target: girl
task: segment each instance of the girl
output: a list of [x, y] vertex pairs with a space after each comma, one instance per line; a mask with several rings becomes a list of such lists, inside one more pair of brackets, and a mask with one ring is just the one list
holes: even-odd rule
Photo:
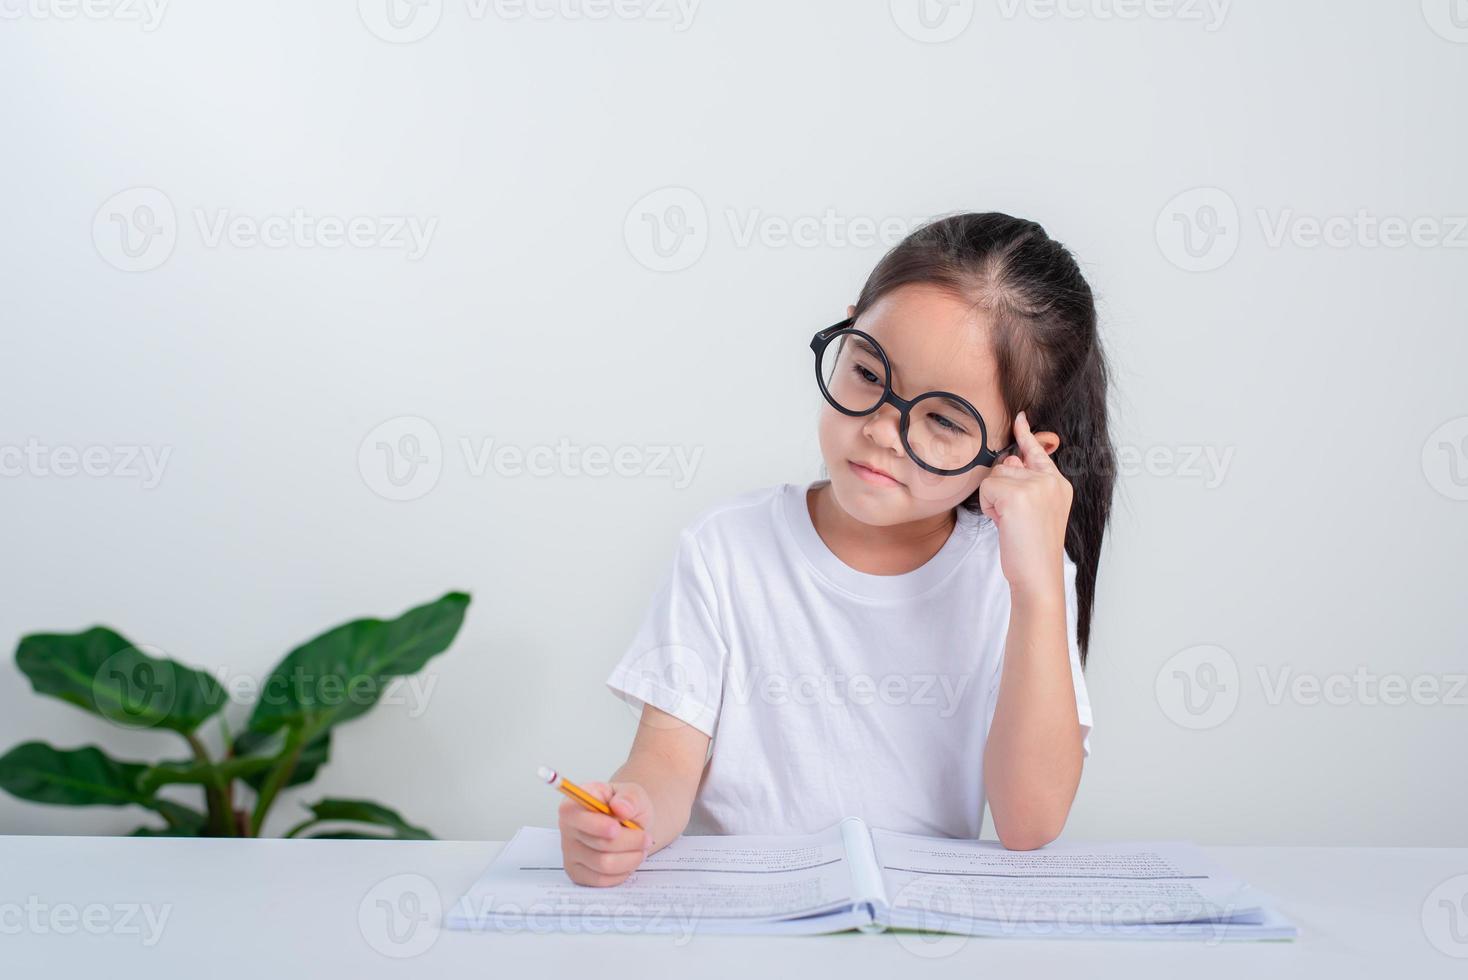
[[819, 439], [828, 479], [750, 491], [708, 508], [681, 532], [676, 558], [632, 644], [606, 684], [641, 713], [628, 761], [606, 782], [586, 786], [641, 831], [567, 800], [558, 811], [565, 869], [577, 884], [612, 886], [681, 833], [808, 834], [855, 814], [874, 827], [934, 836], [978, 838], [986, 800], [1001, 844], [1014, 850], [1041, 847], [1060, 835], [1089, 752], [1091, 713], [1083, 677], [1098, 563], [1115, 478], [1106, 411], [1107, 371], [1092, 293], [1070, 252], [1035, 223], [998, 213], [966, 213], [937, 220], [909, 235], [880, 260], [845, 319], [811, 340], [822, 396]]

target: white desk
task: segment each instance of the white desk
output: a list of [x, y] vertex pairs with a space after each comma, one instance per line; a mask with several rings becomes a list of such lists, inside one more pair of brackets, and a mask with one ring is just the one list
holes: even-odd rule
[[[1468, 873], [1468, 849], [1207, 848], [1216, 861], [1275, 896], [1302, 933], [1293, 943], [1227, 943], [988, 939], [886, 933], [804, 937], [476, 934], [438, 931], [435, 902], [449, 907], [503, 846], [492, 842], [247, 841], [68, 837], [0, 837], [0, 975], [7, 977], [233, 978], [522, 977], [725, 976], [761, 980], [790, 975], [880, 977], [907, 976], [1134, 978], [1368, 977], [1372, 980], [1468, 976], [1468, 914], [1453, 924], [1438, 898], [1465, 900], [1463, 889]], [[394, 935], [379, 899], [425, 917], [413, 928], [401, 914]]]

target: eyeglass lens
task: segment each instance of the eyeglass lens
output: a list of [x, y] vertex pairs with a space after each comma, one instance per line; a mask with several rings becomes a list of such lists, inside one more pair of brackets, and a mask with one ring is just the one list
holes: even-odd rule
[[[924, 463], [939, 469], [960, 469], [978, 457], [983, 449], [982, 431], [978, 417], [961, 404], [947, 397], [924, 395], [910, 409], [907, 439], [911, 453]], [[850, 333], [840, 333], [828, 343], [822, 355], [821, 376], [827, 397], [845, 410], [860, 414], [872, 411], [882, 398], [888, 380], [883, 360], [864, 337]]]

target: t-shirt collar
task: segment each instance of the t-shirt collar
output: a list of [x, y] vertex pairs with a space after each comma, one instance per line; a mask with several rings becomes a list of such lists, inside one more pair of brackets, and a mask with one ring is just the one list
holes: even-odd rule
[[808, 484], [782, 484], [778, 506], [784, 526], [791, 539], [816, 572], [832, 584], [861, 598], [883, 600], [911, 598], [927, 592], [945, 580], [978, 541], [980, 525], [991, 523], [984, 516], [961, 506], [956, 508], [958, 520], [948, 539], [936, 554], [923, 565], [909, 572], [893, 575], [880, 575], [863, 572], [849, 566], [833, 553], [818, 533], [811, 518], [807, 501], [807, 492], [825, 480], [819, 480]]

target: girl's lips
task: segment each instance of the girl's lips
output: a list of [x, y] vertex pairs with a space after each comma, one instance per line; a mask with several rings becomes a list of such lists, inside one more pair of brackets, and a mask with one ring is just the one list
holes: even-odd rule
[[848, 461], [850, 467], [862, 480], [877, 486], [893, 487], [902, 485], [899, 481], [853, 461]]

